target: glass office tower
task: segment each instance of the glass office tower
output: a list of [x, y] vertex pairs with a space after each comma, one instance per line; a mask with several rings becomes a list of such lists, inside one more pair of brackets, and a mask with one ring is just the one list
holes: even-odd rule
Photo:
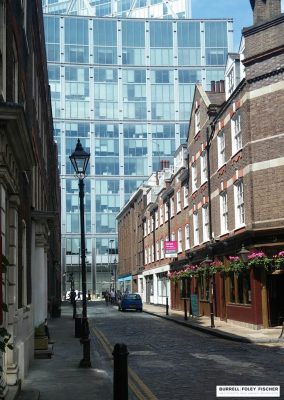
[[191, 18], [191, 0], [42, 0], [43, 12], [47, 14], [65, 14], [95, 16], [101, 17], [102, 16], [116, 17], [149, 18]]
[[[78, 181], [74, 176], [69, 156], [75, 148], [78, 136], [84, 148], [91, 153], [88, 175], [85, 180], [86, 242], [88, 290], [98, 293], [111, 285], [117, 245], [116, 215], [133, 192], [152, 172], [159, 169], [160, 160], [170, 160], [177, 147], [186, 140], [195, 82], [202, 82], [204, 88], [209, 90], [211, 80], [223, 79], [227, 53], [233, 49], [232, 38], [232, 20], [143, 19], [91, 17], [50, 14], [45, 14], [45, 28], [49, 78], [51, 88], [55, 135], [58, 144], [61, 179], [62, 207], [62, 269], [67, 281], [70, 271], [74, 274], [76, 290], [80, 284], [80, 239]], [[64, 289], [69, 290], [68, 282]]]

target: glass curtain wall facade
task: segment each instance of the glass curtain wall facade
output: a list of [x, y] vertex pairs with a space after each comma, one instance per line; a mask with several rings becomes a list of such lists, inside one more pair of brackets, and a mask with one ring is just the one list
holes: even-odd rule
[[43, 10], [44, 13], [95, 16], [100, 17], [104, 16], [115, 17], [150, 18], [191, 18], [191, 0], [42, 0]]
[[45, 32], [55, 131], [55, 138], [58, 144], [61, 179], [62, 207], [62, 267], [66, 277], [72, 271], [75, 277], [75, 285], [80, 286], [80, 247], [78, 182], [74, 175], [69, 158], [79, 137], [85, 150], [92, 153], [85, 181], [86, 243], [88, 290], [99, 293], [111, 285], [117, 244], [116, 215], [133, 192], [152, 172], [159, 169], [160, 161], [166, 159], [172, 161], [172, 156], [177, 147], [186, 140], [195, 82], [202, 82], [204, 88], [209, 90], [211, 80], [223, 79], [227, 53], [232, 50], [232, 20], [181, 20], [96, 18], [72, 16], [45, 15]]

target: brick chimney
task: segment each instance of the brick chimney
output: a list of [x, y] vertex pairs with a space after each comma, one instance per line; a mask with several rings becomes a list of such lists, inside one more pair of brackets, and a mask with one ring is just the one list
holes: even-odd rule
[[253, 12], [253, 21], [254, 25], [260, 24], [275, 18], [281, 14], [281, 0], [250, 0], [250, 2]]

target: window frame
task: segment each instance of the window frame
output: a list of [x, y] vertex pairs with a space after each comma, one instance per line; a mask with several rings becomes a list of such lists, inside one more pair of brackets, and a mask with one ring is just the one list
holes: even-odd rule
[[234, 198], [235, 218], [235, 229], [237, 229], [244, 226], [245, 224], [245, 214], [244, 193], [244, 188], [243, 181], [244, 180], [240, 179], [234, 183]]

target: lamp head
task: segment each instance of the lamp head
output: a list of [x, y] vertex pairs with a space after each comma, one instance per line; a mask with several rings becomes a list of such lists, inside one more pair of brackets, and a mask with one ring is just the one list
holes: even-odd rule
[[74, 152], [72, 153], [70, 157], [69, 157], [75, 171], [79, 179], [83, 179], [85, 176], [87, 167], [90, 157], [90, 153], [88, 153], [84, 150], [80, 141], [80, 139], [78, 139], [76, 147]]
[[242, 244], [242, 246], [241, 250], [237, 253], [243, 262], [247, 262], [248, 260], [248, 256], [250, 252], [244, 247], [244, 244]]
[[200, 265], [209, 266], [213, 261], [209, 258], [208, 254], [205, 259], [200, 263]]

